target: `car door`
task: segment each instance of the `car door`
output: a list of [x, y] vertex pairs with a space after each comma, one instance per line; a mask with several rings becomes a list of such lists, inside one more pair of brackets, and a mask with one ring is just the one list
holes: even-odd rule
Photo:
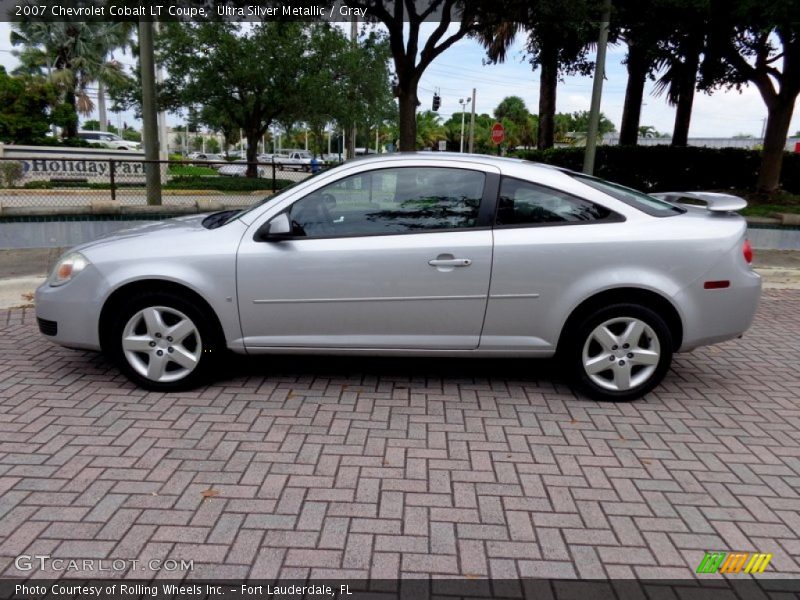
[[270, 347], [422, 349], [474, 349], [478, 345], [486, 307], [492, 256], [491, 212], [499, 178], [498, 173], [481, 169], [421, 166], [367, 170], [335, 181], [301, 198], [285, 210], [292, 223], [291, 238], [278, 241], [260, 241], [248, 232], [240, 247], [237, 265], [238, 297], [244, 341], [249, 350]]
[[624, 217], [599, 204], [567, 192], [530, 181], [504, 176], [501, 181], [495, 221], [492, 280], [485, 322], [480, 345], [481, 350], [552, 352], [558, 339], [565, 301], [569, 306], [570, 298], [564, 293], [577, 281], [586, 281], [586, 276], [607, 266], [609, 243], [619, 246], [626, 237]]

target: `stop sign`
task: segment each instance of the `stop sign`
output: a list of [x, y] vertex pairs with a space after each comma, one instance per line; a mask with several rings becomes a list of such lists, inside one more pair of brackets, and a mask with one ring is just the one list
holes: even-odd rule
[[502, 124], [498, 122], [493, 125], [491, 131], [491, 138], [493, 143], [498, 145], [503, 142], [505, 133], [504, 128]]

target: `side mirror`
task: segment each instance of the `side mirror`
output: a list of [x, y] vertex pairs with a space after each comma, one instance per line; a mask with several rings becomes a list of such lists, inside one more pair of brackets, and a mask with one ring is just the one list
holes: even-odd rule
[[263, 241], [277, 241], [292, 237], [292, 229], [288, 214], [284, 212], [277, 215], [265, 224], [259, 228], [256, 234], [256, 238]]

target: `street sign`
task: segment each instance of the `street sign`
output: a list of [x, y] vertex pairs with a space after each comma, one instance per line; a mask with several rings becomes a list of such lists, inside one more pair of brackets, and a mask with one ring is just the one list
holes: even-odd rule
[[447, 143], [446, 140], [439, 140], [438, 145], [438, 149], [443, 152], [446, 151], [446, 147]]
[[497, 145], [501, 144], [504, 140], [505, 135], [504, 128], [502, 124], [498, 122], [493, 125], [491, 131], [491, 138], [493, 143]]

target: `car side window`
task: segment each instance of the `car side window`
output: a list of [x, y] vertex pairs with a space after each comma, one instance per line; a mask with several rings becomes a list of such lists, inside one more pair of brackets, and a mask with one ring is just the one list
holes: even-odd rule
[[347, 177], [320, 189], [294, 203], [288, 212], [295, 236], [322, 237], [364, 235], [398, 234], [470, 228], [477, 226], [479, 210], [485, 182], [484, 172], [462, 169], [438, 167], [406, 167], [375, 170]]
[[618, 220], [618, 215], [610, 210], [592, 202], [554, 189], [517, 179], [504, 177], [501, 184], [495, 222], [496, 226], [546, 225], [559, 224], [575, 224], [601, 221]]

